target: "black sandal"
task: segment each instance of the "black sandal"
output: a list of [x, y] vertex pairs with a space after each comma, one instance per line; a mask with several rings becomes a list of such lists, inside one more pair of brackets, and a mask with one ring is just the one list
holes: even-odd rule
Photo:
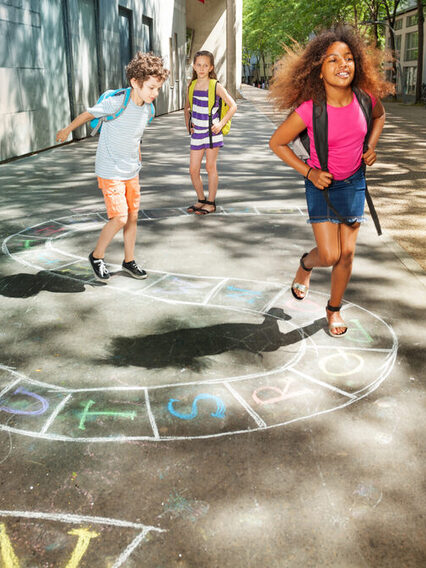
[[205, 204], [214, 206], [214, 209], [211, 211], [208, 210], [203, 208], [200, 208], [195, 211], [196, 214], [201, 215], [205, 215], [213, 213], [215, 213], [216, 209], [216, 206], [215, 201], [213, 201], [205, 200]]
[[[293, 282], [291, 286], [291, 291], [293, 295], [296, 300], [301, 301], [305, 299], [307, 297], [309, 289], [307, 286], [296, 282], [293, 279]], [[313, 267], [311, 268], [307, 268], [304, 263], [303, 260], [309, 253], [305, 252], [300, 259], [300, 265], [305, 271], [310, 272], [312, 271]], [[304, 293], [304, 296], [300, 297], [295, 293], [295, 289], [300, 291], [300, 292]]]
[[[339, 323], [337, 322], [333, 322], [335, 323], [329, 323], [328, 326], [328, 333], [333, 337], [337, 338], [341, 337], [345, 335], [348, 329], [348, 328], [343, 322]], [[329, 301], [328, 301], [326, 309], [330, 311], [331, 312], [340, 312], [342, 305], [338, 306], [339, 307], [331, 306]], [[341, 333], [333, 333], [332, 330], [338, 328], [346, 328], [344, 329], [346, 330]]]
[[[195, 213], [195, 212], [200, 210], [202, 207], [196, 207], [196, 204], [193, 205], [187, 208], [187, 212], [190, 213]], [[197, 203], [205, 204], [208, 201], [205, 199], [198, 199]]]

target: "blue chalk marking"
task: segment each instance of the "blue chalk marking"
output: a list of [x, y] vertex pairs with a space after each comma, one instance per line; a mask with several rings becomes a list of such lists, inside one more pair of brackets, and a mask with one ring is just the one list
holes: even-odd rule
[[41, 406], [38, 410], [20, 410], [5, 406], [0, 407], [0, 411], [2, 410], [8, 413], [18, 415], [39, 415], [44, 414], [49, 407], [49, 403], [46, 399], [35, 393], [32, 393], [20, 387], [14, 391], [13, 395], [20, 394], [26, 395], [35, 399], [40, 402]]
[[212, 399], [216, 401], [217, 407], [215, 412], [211, 413], [211, 416], [215, 418], [225, 418], [225, 414], [226, 408], [222, 400], [214, 395], [208, 394], [199, 394], [194, 400], [192, 406], [192, 410], [190, 414], [184, 414], [179, 412], [174, 409], [173, 405], [175, 402], [179, 402], [178, 399], [170, 399], [168, 403], [168, 411], [173, 415], [183, 420], [191, 420], [197, 417], [198, 413], [197, 401], [205, 399]]

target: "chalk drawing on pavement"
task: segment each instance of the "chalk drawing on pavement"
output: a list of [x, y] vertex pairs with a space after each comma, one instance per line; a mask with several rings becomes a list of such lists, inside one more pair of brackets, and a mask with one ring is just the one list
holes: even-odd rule
[[[289, 294], [289, 283], [173, 273], [147, 269], [149, 279], [138, 281], [118, 275], [121, 267], [112, 265], [113, 276], [108, 284], [110, 290], [132, 296], [132, 303], [153, 301], [221, 312], [226, 323], [229, 313], [249, 314], [254, 323], [242, 324], [227, 323], [195, 329], [195, 334], [214, 333], [223, 338], [220, 348], [227, 352], [232, 349], [244, 349], [248, 352], [275, 353], [270, 367], [256, 368], [210, 377], [201, 375], [193, 380], [183, 381], [171, 372], [169, 381], [144, 386], [144, 361], [131, 360], [120, 363], [133, 366], [140, 375], [140, 387], [128, 386], [73, 388], [60, 387], [54, 380], [37, 381], [6, 365], [0, 365], [0, 429], [38, 438], [76, 442], [122, 442], [128, 440], [146, 440], [155, 441], [217, 437], [281, 426], [330, 412], [355, 403], [377, 389], [390, 373], [395, 361], [398, 344], [394, 330], [377, 315], [348, 301], [343, 308], [351, 329], [338, 343], [323, 332], [326, 295], [312, 289], [306, 302], [296, 302]], [[106, 220], [100, 213], [86, 211], [34, 225], [6, 238], [2, 244], [2, 252], [17, 262], [33, 269], [47, 271], [62, 278], [86, 284], [94, 280], [86, 257], [67, 251], [66, 240], [74, 236], [99, 232]], [[247, 208], [243, 210], [220, 208], [215, 215], [302, 215], [301, 210]], [[132, 338], [140, 351], [154, 343], [157, 349], [179, 343], [176, 331], [148, 338]], [[176, 208], [140, 211], [142, 222], [158, 220], [173, 216], [189, 216], [184, 209]]]

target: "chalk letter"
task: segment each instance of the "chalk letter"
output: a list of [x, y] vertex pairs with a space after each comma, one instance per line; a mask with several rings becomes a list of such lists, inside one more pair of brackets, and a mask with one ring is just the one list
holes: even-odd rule
[[65, 568], [77, 568], [87, 549], [90, 543], [90, 540], [99, 536], [98, 533], [89, 531], [88, 529], [83, 528], [81, 529], [73, 529], [67, 534], [78, 536], [78, 541], [71, 557]]
[[20, 564], [18, 559], [15, 554], [11, 543], [9, 538], [6, 533], [6, 526], [2, 523], [0, 523], [0, 545], [2, 564], [5, 568], [20, 568]]

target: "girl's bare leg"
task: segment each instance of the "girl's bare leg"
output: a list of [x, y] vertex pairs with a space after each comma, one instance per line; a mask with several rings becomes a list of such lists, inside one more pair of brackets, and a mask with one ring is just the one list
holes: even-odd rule
[[[219, 151], [219, 147], [206, 150], [206, 169], [208, 176], [208, 201], [214, 202], [216, 197], [218, 185], [217, 159]], [[213, 205], [205, 204], [202, 208], [210, 211], [214, 211], [215, 207]]]
[[134, 212], [129, 212], [128, 218], [126, 223], [123, 228], [124, 252], [125, 256], [124, 261], [129, 262], [135, 259], [134, 255], [136, 239], [137, 225], [138, 211]]
[[[340, 246], [338, 229], [338, 225], [330, 222], [324, 222], [320, 223], [313, 223], [312, 226], [317, 246], [311, 250], [307, 256], [302, 260], [307, 268], [332, 266], [336, 263], [340, 255]], [[306, 271], [299, 265], [294, 281], [307, 287], [309, 287], [310, 278], [312, 273]], [[304, 298], [305, 294], [296, 288], [294, 291], [300, 298]]]
[[98, 259], [104, 258], [107, 248], [111, 241], [118, 231], [126, 225], [127, 221], [127, 216], [117, 216], [109, 220], [103, 228], [98, 239], [96, 246], [93, 252], [93, 256]]
[[189, 171], [192, 183], [197, 195], [198, 199], [204, 200], [204, 194], [203, 185], [201, 177], [201, 164], [202, 160], [205, 150], [204, 149], [200, 150], [190, 150], [190, 162]]
[[[334, 264], [331, 276], [331, 282], [330, 305], [334, 307], [340, 306], [351, 275], [354, 255], [355, 254], [356, 242], [359, 231], [360, 224], [358, 223], [356, 227], [349, 227], [343, 224], [339, 224], [340, 248], [341, 252], [338, 261]], [[330, 324], [344, 322], [339, 312], [331, 312], [327, 309], [327, 318]], [[332, 331], [337, 335], [342, 334], [345, 330], [346, 326], [342, 324], [342, 327], [336, 328]]]

